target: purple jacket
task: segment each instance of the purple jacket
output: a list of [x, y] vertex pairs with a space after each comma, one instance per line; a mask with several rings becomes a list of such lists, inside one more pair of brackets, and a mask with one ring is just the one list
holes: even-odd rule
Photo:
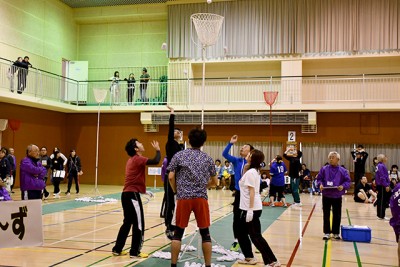
[[322, 193], [324, 197], [333, 198], [339, 198], [345, 194], [345, 190], [350, 188], [351, 180], [347, 170], [340, 166], [336, 166], [328, 165], [321, 168], [318, 175], [317, 182], [318, 188], [322, 183], [323, 187], [334, 186], [343, 186], [344, 190], [340, 191], [336, 188], [332, 189], [323, 189]]
[[5, 187], [0, 187], [0, 201], [10, 201], [11, 199], [11, 198], [8, 192]]
[[390, 199], [390, 207], [392, 215], [392, 217], [390, 220], [390, 225], [395, 229], [393, 230], [397, 233], [400, 233], [400, 183], [398, 183], [395, 187], [392, 192], [392, 195]]
[[384, 163], [380, 162], [379, 162], [377, 166], [377, 170], [376, 172], [375, 179], [376, 185], [380, 185], [386, 187], [387, 187], [390, 185], [390, 181], [389, 177], [388, 170]]
[[40, 160], [36, 161], [29, 157], [26, 157], [21, 160], [20, 165], [20, 191], [33, 190], [40, 190], [44, 189], [45, 185], [44, 178], [46, 176], [47, 172], [46, 168], [42, 166]]

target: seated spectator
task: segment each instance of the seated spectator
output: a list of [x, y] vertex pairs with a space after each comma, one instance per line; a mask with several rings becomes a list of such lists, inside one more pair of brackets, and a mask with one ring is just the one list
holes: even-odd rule
[[300, 177], [301, 189], [303, 193], [308, 193], [311, 186], [312, 179], [310, 170], [307, 168], [306, 164], [303, 163], [301, 168], [302, 168], [300, 172]]
[[354, 194], [354, 200], [355, 202], [364, 203], [371, 203], [375, 201], [377, 196], [375, 192], [374, 193], [370, 186], [367, 182], [367, 180], [366, 176], [363, 176], [358, 184], [355, 189]]
[[376, 187], [376, 183], [375, 178], [372, 178], [371, 187], [372, 191], [376, 193], [377, 191]]
[[315, 178], [312, 182], [312, 194], [315, 195], [320, 195], [321, 193], [320, 189], [317, 183], [317, 179]]
[[11, 198], [6, 188], [6, 184], [1, 178], [0, 180], [0, 201], [7, 201], [11, 200]]
[[267, 196], [269, 193], [269, 189], [270, 181], [269, 177], [268, 177], [266, 172], [263, 172], [261, 176], [260, 195], [261, 194], [263, 196]]
[[396, 165], [392, 165], [390, 170], [389, 172], [390, 184], [390, 188], [393, 189], [400, 180], [400, 174], [399, 176], [398, 166]]
[[234, 173], [233, 167], [227, 159], [225, 162], [225, 165], [221, 167], [220, 172], [220, 176], [219, 174], [218, 178], [221, 177], [220, 180], [222, 184], [223, 188], [222, 189], [224, 190], [229, 188], [230, 186], [232, 176]]

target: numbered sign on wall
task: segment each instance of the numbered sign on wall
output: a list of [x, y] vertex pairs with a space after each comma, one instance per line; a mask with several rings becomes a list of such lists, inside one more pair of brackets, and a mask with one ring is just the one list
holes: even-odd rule
[[288, 131], [288, 141], [291, 142], [295, 142], [296, 140], [296, 132], [294, 131]]

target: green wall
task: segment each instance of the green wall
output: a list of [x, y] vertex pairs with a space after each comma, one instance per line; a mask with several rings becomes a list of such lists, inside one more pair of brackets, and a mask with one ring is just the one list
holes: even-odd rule
[[61, 64], [62, 58], [71, 59], [75, 59], [77, 55], [77, 26], [73, 18], [73, 10], [57, 0], [0, 0], [0, 45], [1, 57], [14, 60], [19, 56], [23, 56], [28, 55], [33, 66], [42, 69], [61, 74]]
[[[167, 8], [165, 4], [136, 5], [109, 7], [83, 8], [72, 9], [57, 0], [0, 0], [0, 57], [14, 60], [19, 56], [29, 55], [31, 62], [35, 67], [59, 74], [61, 74], [61, 59], [89, 61], [89, 79], [102, 79], [110, 77], [115, 68], [125, 68], [127, 73], [134, 71], [126, 68], [167, 66], [168, 62], [166, 51], [161, 50], [161, 44], [167, 41]], [[136, 69], [136, 75], [141, 74]]]
[[[136, 5], [111, 7], [81, 8], [75, 10], [75, 20], [79, 23], [78, 36], [78, 59], [84, 61], [89, 61], [89, 79], [103, 79], [110, 77], [115, 69], [123, 71], [125, 76], [136, 67], [167, 66], [168, 62], [166, 51], [161, 50], [161, 44], [167, 41], [167, 9], [165, 4], [153, 4], [149, 5]], [[136, 70], [135, 73], [137, 76], [141, 73]], [[125, 68], [132, 68], [132, 70], [125, 70]]]

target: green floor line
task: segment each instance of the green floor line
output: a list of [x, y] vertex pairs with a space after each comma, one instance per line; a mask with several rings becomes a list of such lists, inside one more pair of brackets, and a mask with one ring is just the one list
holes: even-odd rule
[[[356, 256], [358, 267], [361, 267], [362, 265], [360, 258], [360, 257], [357, 246], [356, 242], [353, 242], [354, 249], [356, 254]], [[349, 225], [353, 225], [351, 223], [349, 212], [347, 208], [346, 211], [348, 219]]]
[[[74, 209], [79, 208], [96, 205], [101, 204], [105, 204], [103, 203], [93, 202], [89, 202], [75, 201], [75, 198], [70, 200], [57, 203], [52, 203], [46, 204], [42, 206], [42, 215], [44, 215], [62, 211], [70, 210]], [[119, 191], [119, 193], [115, 193], [111, 194], [103, 195], [104, 198], [113, 198], [118, 200], [119, 202], [121, 194]], [[154, 189], [153, 187], [146, 188], [154, 193], [155, 193], [163, 191], [163, 188], [158, 188]], [[78, 196], [81, 197], [85, 197], [85, 195], [81, 195], [83, 196]]]
[[322, 267], [325, 267], [326, 265], [327, 254], [327, 250], [328, 240], [325, 240], [324, 251], [322, 263]]

